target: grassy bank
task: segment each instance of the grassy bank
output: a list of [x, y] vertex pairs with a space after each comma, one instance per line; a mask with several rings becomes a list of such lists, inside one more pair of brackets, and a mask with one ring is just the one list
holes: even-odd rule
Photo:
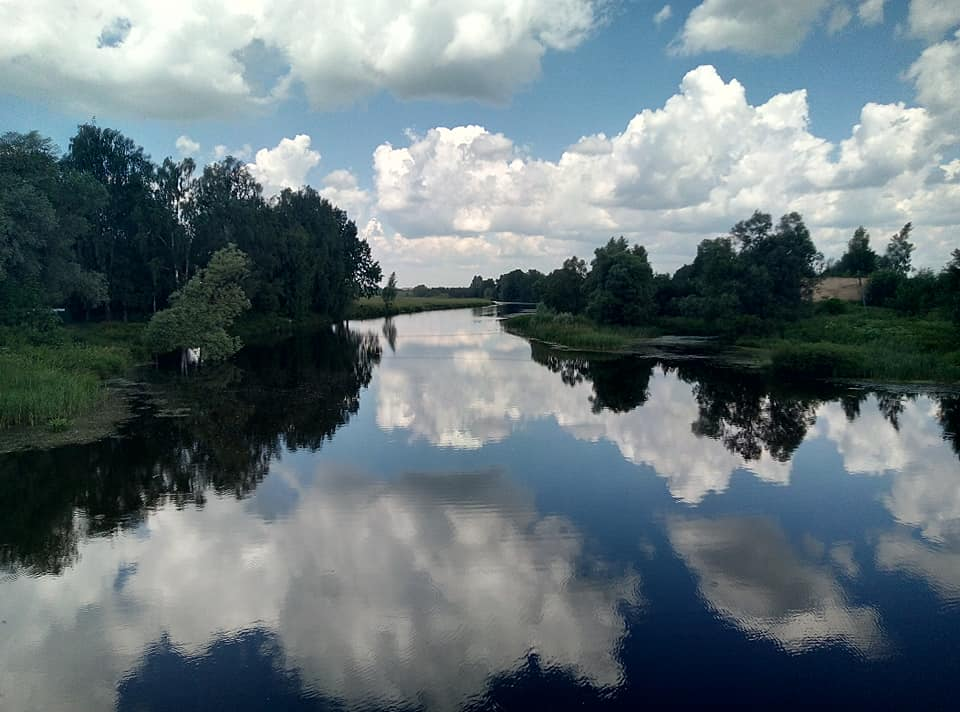
[[[396, 299], [391, 308], [390, 315], [440, 310], [480, 307], [491, 305], [491, 300], [470, 298], [438, 297], [421, 297], [401, 296]], [[356, 300], [348, 313], [348, 319], [355, 319], [381, 318], [388, 315], [382, 299], [378, 296]]]
[[[81, 417], [103, 406], [107, 393], [104, 382], [108, 378], [121, 375], [135, 364], [149, 361], [150, 357], [141, 340], [145, 322], [74, 323], [43, 333], [8, 328], [0, 330], [0, 430], [40, 427], [50, 431], [60, 431], [73, 428]], [[311, 314], [305, 319], [293, 320], [270, 315], [247, 315], [236, 324], [236, 331], [246, 343], [261, 343], [285, 336], [298, 330], [322, 328], [330, 323], [329, 317]], [[399, 297], [390, 313], [405, 313], [484, 306], [491, 304], [488, 300], [439, 297]], [[383, 317], [386, 313], [381, 298], [372, 298], [355, 301], [349, 315], [351, 319]]]
[[[786, 377], [839, 378], [947, 383], [960, 383], [960, 329], [946, 318], [934, 314], [918, 317], [905, 316], [891, 310], [850, 304], [840, 314], [821, 313], [795, 321], [769, 327], [770, 336], [730, 338], [729, 343], [740, 348], [740, 353]], [[673, 332], [669, 323], [645, 329], [603, 326], [584, 318], [567, 315], [532, 314], [510, 318], [504, 322], [506, 330], [519, 335], [577, 349], [627, 353], [643, 348], [644, 339]]]
[[599, 325], [583, 316], [575, 316], [568, 314], [552, 314], [534, 313], [514, 316], [504, 321], [504, 328], [509, 332], [530, 338], [574, 349], [590, 350], [610, 352], [627, 352], [642, 339], [659, 335], [658, 330], [651, 328], [636, 328]]
[[881, 308], [849, 305], [843, 314], [821, 314], [784, 325], [776, 336], [760, 339], [740, 340], [741, 345], [757, 348], [767, 357], [775, 371], [784, 375], [950, 383], [960, 382], [960, 329], [948, 319], [934, 314], [912, 317]]
[[63, 430], [71, 427], [73, 419], [98, 407], [105, 397], [103, 379], [122, 374], [144, 353], [139, 345], [140, 324], [97, 324], [71, 327], [40, 336], [9, 330], [0, 335], [0, 407], [0, 429], [34, 426], [43, 426], [51, 430]]

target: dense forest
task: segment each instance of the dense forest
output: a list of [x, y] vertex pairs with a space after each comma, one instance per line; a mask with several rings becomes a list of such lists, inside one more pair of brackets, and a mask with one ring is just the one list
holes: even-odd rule
[[243, 288], [255, 312], [297, 317], [312, 311], [339, 318], [356, 297], [375, 293], [382, 275], [371, 255], [369, 245], [359, 237], [354, 222], [310, 187], [285, 191], [269, 201], [244, 164], [229, 156], [198, 171], [192, 158], [155, 164], [139, 145], [115, 130], [84, 123], [61, 155], [51, 140], [36, 133], [7, 133], [0, 137], [0, 326], [50, 318], [50, 307], [64, 307], [75, 319], [124, 319], [148, 316], [168, 306], [171, 295], [185, 287], [217, 251], [235, 245], [248, 259]]

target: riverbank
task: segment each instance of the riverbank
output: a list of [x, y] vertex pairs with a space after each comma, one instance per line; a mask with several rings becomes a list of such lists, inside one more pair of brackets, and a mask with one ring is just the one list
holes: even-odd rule
[[0, 430], [41, 427], [52, 432], [69, 430], [78, 416], [102, 407], [107, 396], [103, 381], [123, 374], [136, 362], [147, 357], [139, 338], [144, 324], [103, 323], [97, 324], [72, 325], [43, 334], [31, 334], [9, 329], [4, 330], [0, 352]]
[[402, 314], [454, 309], [483, 307], [493, 304], [492, 300], [475, 298], [441, 297], [422, 297], [400, 296], [392, 303], [389, 314], [381, 297], [373, 297], [356, 300], [348, 312], [347, 318], [352, 320], [380, 318]]
[[[748, 361], [786, 377], [843, 378], [954, 384], [960, 383], [960, 330], [948, 319], [934, 315], [918, 317], [905, 316], [886, 309], [849, 304], [836, 314], [823, 313], [770, 327], [768, 335], [760, 337], [718, 337], [718, 342], [730, 346], [738, 362]], [[504, 328], [511, 333], [568, 348], [622, 354], [647, 352], [669, 331], [670, 323], [642, 328], [611, 327], [597, 324], [581, 316], [539, 314], [515, 316], [504, 321]]]
[[[0, 334], [0, 431], [24, 430], [59, 434], [80, 432], [93, 413], [117, 411], [111, 390], [105, 386], [109, 379], [123, 376], [136, 364], [150, 362], [150, 357], [141, 340], [145, 322], [100, 322], [70, 324], [41, 334], [6, 328]], [[237, 322], [235, 331], [245, 343], [266, 343], [297, 331], [322, 328], [331, 324], [329, 317], [311, 314], [304, 319], [294, 320], [268, 315], [257, 314], [246, 316]], [[492, 303], [488, 300], [440, 297], [399, 297], [394, 304], [390, 315], [435, 310], [486, 306]], [[356, 300], [348, 314], [349, 319], [377, 318], [387, 315], [381, 298]]]

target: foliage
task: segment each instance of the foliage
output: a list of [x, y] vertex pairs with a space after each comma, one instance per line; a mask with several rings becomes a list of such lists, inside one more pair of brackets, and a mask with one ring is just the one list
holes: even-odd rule
[[[427, 311], [487, 307], [491, 302], [486, 299], [456, 298], [443, 296], [429, 297], [398, 296], [392, 305], [391, 314], [416, 313]], [[351, 306], [346, 315], [347, 319], [369, 319], [386, 317], [388, 313], [382, 300], [369, 297], [356, 300]]]
[[847, 251], [831, 271], [833, 276], [864, 276], [876, 271], [878, 264], [878, 256], [869, 245], [869, 233], [861, 225], [855, 231], [849, 242]]
[[548, 311], [539, 310], [536, 314], [517, 315], [506, 319], [502, 322], [507, 331], [548, 343], [562, 345], [570, 348], [597, 351], [621, 351], [625, 350], [642, 338], [655, 335], [655, 331], [649, 328], [642, 328], [606, 325], [599, 325], [585, 316], [566, 313], [555, 314]]
[[943, 287], [943, 297], [955, 323], [960, 325], [960, 248], [953, 249], [951, 261], [946, 266], [941, 276]]
[[375, 294], [382, 275], [370, 249], [344, 211], [337, 209], [312, 189], [287, 190], [269, 202], [244, 163], [230, 156], [206, 166], [198, 176], [192, 159], [165, 159], [157, 166], [137, 143], [116, 130], [88, 124], [79, 126], [62, 158], [51, 141], [34, 132], [28, 134], [8, 133], [0, 138], [0, 292], [2, 319], [10, 324], [40, 308], [65, 306], [75, 318], [145, 317], [169, 305], [170, 296], [207, 264], [214, 253], [232, 242], [252, 258], [247, 288], [256, 311], [300, 319], [310, 311], [340, 318], [355, 298]]
[[583, 312], [586, 306], [586, 297], [584, 293], [584, 287], [587, 275], [587, 269], [585, 261], [574, 256], [565, 260], [562, 267], [552, 272], [544, 278], [542, 299], [547, 306], [558, 312], [565, 312], [575, 314]]
[[381, 296], [384, 303], [385, 310], [389, 313], [397, 296], [397, 284], [396, 273], [392, 272], [389, 277], [387, 283], [381, 291]]
[[880, 266], [902, 276], [906, 276], [911, 271], [911, 255], [915, 247], [908, 239], [912, 230], [912, 223], [908, 222], [902, 227], [900, 231], [891, 237], [881, 262]]
[[858, 376], [863, 374], [865, 367], [862, 354], [856, 347], [836, 344], [818, 344], [788, 343], [777, 347], [773, 352], [771, 359], [773, 371], [780, 376], [821, 378]]
[[587, 314], [600, 323], [626, 325], [637, 325], [647, 322], [653, 314], [654, 309], [653, 294], [654, 290], [653, 272], [649, 264], [645, 248], [640, 245], [629, 246], [624, 237], [610, 239], [606, 246], [596, 249], [590, 272], [585, 281], [584, 288], [587, 294]]
[[199, 348], [201, 356], [205, 361], [217, 361], [228, 357], [237, 351], [241, 345], [238, 337], [229, 335], [227, 331], [239, 315], [251, 306], [241, 284], [248, 274], [248, 258], [232, 244], [214, 253], [208, 265], [188, 281], [184, 288], [171, 295], [171, 307], [154, 315], [144, 333], [144, 338], [152, 353], [163, 353], [179, 349]]
[[539, 302], [542, 294], [544, 275], [536, 270], [529, 270], [525, 272], [518, 269], [502, 275], [497, 281], [497, 300], [509, 302], [534, 303]]
[[121, 346], [93, 345], [75, 342], [62, 333], [55, 339], [37, 340], [36, 335], [23, 330], [3, 333], [4, 348], [0, 352], [0, 429], [44, 424], [56, 418], [71, 418], [88, 411], [100, 403], [103, 395], [100, 379], [121, 373], [132, 363], [129, 352]]
[[891, 269], [884, 268], [873, 273], [867, 284], [864, 296], [865, 303], [870, 306], [886, 306], [893, 300], [904, 277], [899, 273]]
[[897, 286], [892, 303], [893, 308], [900, 312], [913, 315], [925, 314], [932, 311], [939, 306], [943, 299], [941, 292], [941, 279], [930, 270], [920, 270], [912, 276], [901, 280]]
[[821, 314], [834, 315], [843, 314], [848, 311], [848, 303], [842, 300], [835, 298], [828, 298], [815, 305], [815, 314]]

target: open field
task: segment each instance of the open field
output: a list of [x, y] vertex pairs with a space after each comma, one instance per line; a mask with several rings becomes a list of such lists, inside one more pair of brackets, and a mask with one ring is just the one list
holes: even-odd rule
[[862, 291], [866, 286], [866, 280], [862, 281], [855, 277], [827, 277], [820, 281], [815, 288], [813, 298], [815, 302], [833, 298], [851, 302], [861, 302], [863, 297]]

